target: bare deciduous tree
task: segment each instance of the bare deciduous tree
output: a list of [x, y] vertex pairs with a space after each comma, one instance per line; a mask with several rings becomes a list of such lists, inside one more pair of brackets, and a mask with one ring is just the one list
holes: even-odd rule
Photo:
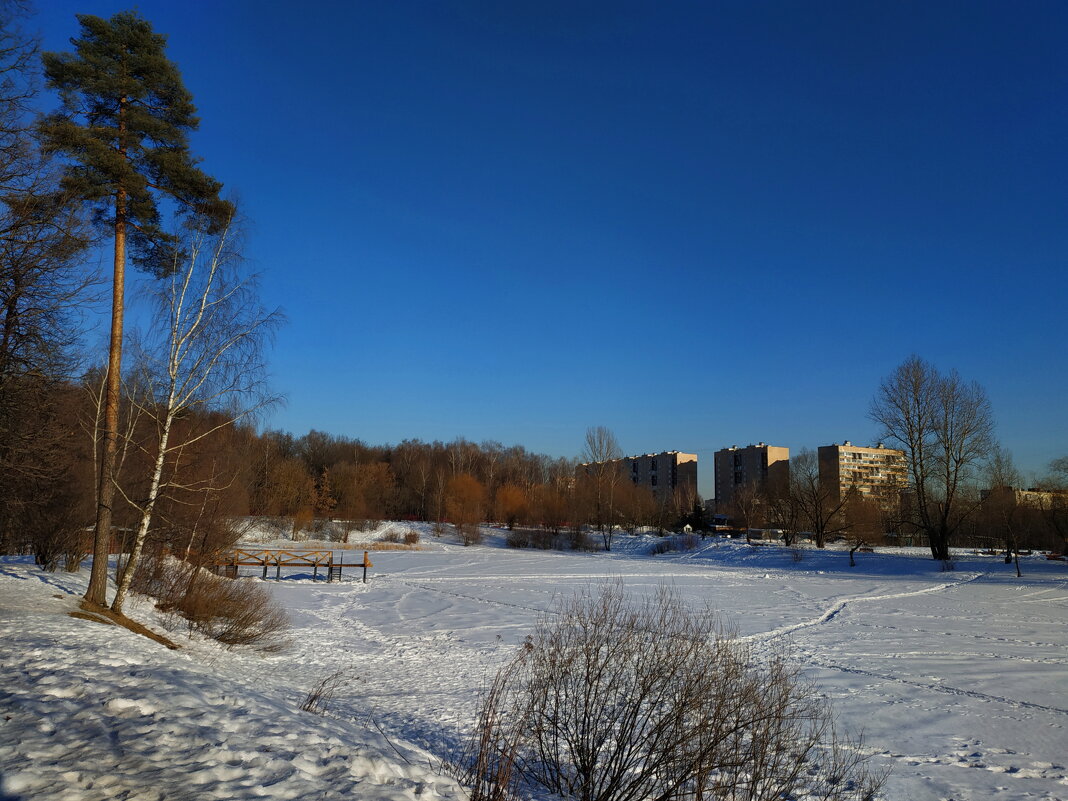
[[81, 501], [78, 474], [84, 454], [74, 457], [71, 442], [76, 416], [66, 386], [77, 366], [76, 347], [83, 328], [81, 314], [92, 300], [89, 291], [93, 278], [79, 258], [90, 237], [80, 205], [60, 189], [58, 172], [31, 135], [31, 109], [36, 93], [37, 41], [21, 27], [29, 5], [15, 0], [0, 0], [0, 545], [11, 548], [31, 545], [43, 565], [54, 567], [59, 552], [68, 555], [68, 568], [80, 564]]
[[1039, 508], [1047, 528], [1060, 542], [1062, 553], [1068, 553], [1068, 457], [1061, 457], [1051, 462], [1048, 475], [1044, 477], [1040, 483], [1040, 487], [1046, 494], [1040, 497]]
[[791, 460], [790, 483], [790, 491], [799, 506], [802, 520], [811, 530], [818, 548], [824, 548], [828, 537], [844, 531], [849, 527], [845, 516], [846, 496], [841, 495], [838, 486], [831, 486], [821, 480], [817, 453], [809, 449], [803, 449]]
[[1021, 530], [1025, 511], [1017, 501], [1016, 488], [1020, 482], [1020, 475], [1015, 466], [1011, 453], [999, 444], [995, 444], [991, 450], [991, 455], [985, 470], [989, 490], [982, 502], [982, 515], [995, 536], [1001, 540], [1005, 550], [1005, 564], [1015, 563], [1017, 578], [1022, 575], [1019, 560]]
[[966, 382], [954, 371], [944, 375], [929, 363], [913, 354], [882, 382], [871, 404], [869, 417], [882, 427], [882, 438], [895, 443], [904, 450], [909, 461], [914, 518], [910, 523], [927, 535], [933, 557], [948, 564], [950, 540], [974, 505], [964, 501], [962, 492], [975, 469], [989, 453], [993, 443], [993, 419], [989, 401], [983, 388], [975, 382]]
[[766, 500], [764, 495], [755, 483], [749, 482], [735, 488], [730, 502], [729, 513], [735, 525], [742, 523], [745, 529], [745, 534], [747, 543], [751, 542], [752, 530], [763, 522]]
[[795, 494], [788, 487], [784, 490], [778, 490], [770, 494], [767, 500], [767, 517], [769, 524], [780, 530], [785, 547], [792, 547], [795, 543], [802, 520], [801, 508]]
[[445, 493], [447, 514], [455, 526], [463, 544], [468, 545], [477, 543], [482, 539], [479, 528], [485, 505], [485, 488], [473, 475], [462, 473], [453, 477], [448, 481]]
[[527, 493], [520, 487], [514, 484], [504, 484], [497, 489], [495, 496], [495, 509], [497, 520], [504, 523], [509, 530], [514, 530], [516, 523], [528, 515], [528, 507], [529, 501]]
[[610, 551], [616, 522], [615, 495], [622, 478], [619, 462], [623, 455], [614, 434], [603, 425], [587, 429], [582, 456], [589, 493], [590, 506], [589, 510], [590, 520], [600, 531], [605, 550]]

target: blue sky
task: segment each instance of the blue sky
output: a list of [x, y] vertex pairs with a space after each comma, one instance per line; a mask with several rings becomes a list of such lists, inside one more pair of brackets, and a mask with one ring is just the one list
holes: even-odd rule
[[[674, 449], [699, 453], [702, 489], [710, 494], [713, 450], [762, 440], [794, 449], [877, 437], [866, 410], [879, 381], [911, 353], [984, 384], [994, 405], [999, 437], [1027, 473], [1068, 452], [1068, 339], [1065, 335], [1068, 241], [1068, 5], [1060, 2], [728, 2], [720, 3], [458, 2], [152, 2], [136, 6], [168, 40], [203, 119], [192, 143], [205, 168], [238, 195], [252, 223], [247, 253], [264, 274], [263, 295], [289, 316], [272, 356], [273, 384], [288, 400], [267, 424], [300, 434], [314, 428], [382, 444], [407, 438], [493, 440], [555, 455], [578, 455], [587, 426], [609, 426], [629, 454]], [[124, 3], [48, 0], [34, 19], [48, 49], [68, 49], [76, 12], [110, 16]]]

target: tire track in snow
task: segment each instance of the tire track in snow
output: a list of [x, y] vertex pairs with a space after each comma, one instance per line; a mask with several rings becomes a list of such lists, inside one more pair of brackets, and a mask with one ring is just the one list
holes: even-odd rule
[[550, 611], [540, 608], [502, 601], [451, 591], [420, 583], [427, 580], [422, 578], [419, 582], [407, 581], [393, 576], [392, 581], [409, 587], [474, 601], [485, 604], [495, 605], [536, 612], [540, 614]]
[[615, 573], [547, 573], [543, 574], [529, 573], [491, 575], [425, 576], [418, 573], [397, 573], [390, 576], [391, 580], [404, 582], [415, 580], [431, 583], [482, 583], [519, 580], [580, 580], [591, 584], [597, 581], [624, 579], [641, 579], [658, 580], [662, 578], [703, 578], [720, 581], [725, 577], [744, 578], [742, 573], [725, 571], [713, 574], [702, 571], [688, 572], [642, 573], [619, 572]]
[[940, 592], [967, 584], [981, 578], [984, 574], [978, 573], [964, 579], [943, 583], [930, 587], [909, 591], [877, 595], [858, 596], [838, 601], [815, 618], [764, 632], [740, 637], [739, 640], [753, 642], [766, 642], [804, 629], [822, 625], [831, 621], [848, 606], [855, 603], [889, 600]]
[[859, 675], [902, 684], [922, 689], [954, 695], [965, 696], [981, 700], [1000, 703], [1019, 708], [1026, 708], [1068, 715], [1068, 709], [1044, 705], [966, 689], [937, 684], [906, 679], [889, 674], [880, 673], [859, 668], [850, 667], [809, 657], [806, 661], [815, 666], [851, 674]]
[[[806, 660], [812, 665], [855, 675], [860, 675], [951, 695], [963, 696], [985, 701], [999, 703], [1018, 708], [1032, 709], [1064, 715], [1068, 715], [1068, 709], [1019, 700], [972, 690], [902, 678], [894, 675], [841, 665], [809, 656]], [[859, 596], [838, 601], [816, 618], [776, 629], [768, 632], [740, 637], [741, 641], [766, 642], [800, 630], [825, 624], [833, 620], [849, 605], [861, 602], [881, 601], [941, 592], [973, 582], [983, 577], [984, 573], [976, 573], [970, 577], [917, 590], [877, 595]]]
[[[955, 651], [956, 656], [993, 660], [1004, 660], [1010, 662], [1023, 662], [1040, 665], [1050, 665], [1058, 667], [1068, 667], [1068, 659], [1064, 659], [1022, 656], [1013, 654], [1001, 654], [993, 652], [981, 652]], [[857, 658], [878, 659], [894, 659], [920, 657], [939, 657], [947, 655], [945, 651], [903, 651], [890, 654], [883, 652], [850, 651], [850, 655]]]

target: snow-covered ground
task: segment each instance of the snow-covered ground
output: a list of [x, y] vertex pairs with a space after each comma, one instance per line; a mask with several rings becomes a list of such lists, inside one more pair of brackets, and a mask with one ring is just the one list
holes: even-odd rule
[[[485, 544], [466, 548], [419, 525], [423, 551], [375, 551], [369, 583], [358, 582], [358, 571], [333, 585], [298, 574], [266, 583], [289, 611], [294, 628], [287, 649], [267, 656], [170, 635], [184, 646], [175, 652], [122, 629], [70, 618], [87, 574], [43, 574], [22, 558], [0, 560], [0, 799], [46, 799], [463, 798], [462, 790], [437, 767], [455, 756], [485, 681], [559, 597], [606, 580], [618, 580], [637, 595], [667, 583], [697, 606], [711, 605], [756, 645], [786, 640], [831, 701], [846, 729], [861, 730], [875, 759], [894, 768], [883, 795], [895, 801], [1068, 798], [1068, 564], [1035, 557], [1024, 559], [1022, 580], [999, 559], [961, 554], [954, 572], [945, 573], [921, 551], [858, 554], [859, 566], [849, 569], [847, 553], [805, 551], [800, 562], [787, 550], [710, 539], [696, 551], [647, 556], [650, 538], [619, 537], [610, 555], [504, 549], [502, 534], [488, 529]], [[316, 681], [340, 669], [347, 678], [323, 716], [299, 711], [299, 704]], [[143, 600], [128, 611], [159, 629], [167, 622]]]

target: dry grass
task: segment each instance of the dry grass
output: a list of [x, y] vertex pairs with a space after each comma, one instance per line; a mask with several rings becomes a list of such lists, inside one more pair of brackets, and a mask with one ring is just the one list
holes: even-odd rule
[[320, 715], [325, 715], [331, 702], [342, 688], [358, 679], [357, 675], [349, 668], [340, 667], [332, 672], [323, 676], [311, 689], [300, 706], [301, 710]]
[[421, 551], [423, 549], [417, 545], [407, 545], [404, 543], [364, 543], [359, 550], [368, 551]]

